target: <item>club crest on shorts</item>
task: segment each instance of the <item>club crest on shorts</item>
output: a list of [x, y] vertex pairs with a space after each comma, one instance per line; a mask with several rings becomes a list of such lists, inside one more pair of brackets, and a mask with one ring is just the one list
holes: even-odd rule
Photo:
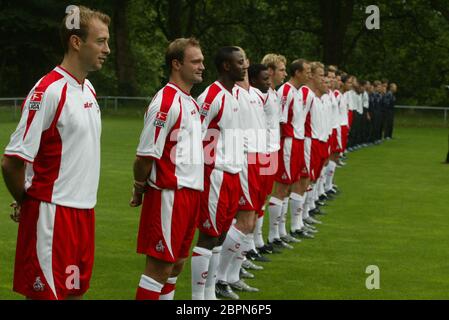
[[203, 279], [207, 279], [208, 273], [208, 271], [206, 271], [202, 273], [201, 276]]
[[209, 229], [211, 226], [210, 222], [208, 221], [210, 220], [206, 220], [203, 224], [203, 226], [205, 229]]
[[288, 178], [286, 173], [283, 173], [282, 178], [281, 176], [282, 180], [287, 180]]
[[45, 291], [44, 290], [45, 285], [44, 284], [41, 280], [39, 276], [38, 277], [37, 276], [33, 285], [33, 287], [34, 291], [39, 292]]
[[242, 196], [239, 201], [239, 205], [242, 206], [246, 205], [246, 199]]
[[165, 248], [165, 245], [164, 247], [163, 243], [161, 239], [156, 246], [156, 251], [159, 252], [164, 252]]
[[29, 110], [36, 111], [38, 111], [40, 108], [41, 103], [44, 92], [41, 92], [35, 91], [32, 95], [30, 99], [29, 106]]
[[164, 127], [167, 119], [167, 113], [163, 112], [158, 112], [154, 121], [154, 126], [162, 128]]

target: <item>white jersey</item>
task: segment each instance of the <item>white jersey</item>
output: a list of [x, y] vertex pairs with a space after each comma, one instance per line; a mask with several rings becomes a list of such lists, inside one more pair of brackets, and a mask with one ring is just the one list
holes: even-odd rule
[[240, 114], [241, 128], [243, 128], [244, 136], [244, 150], [249, 153], [267, 153], [267, 134], [266, 119], [264, 110], [264, 106], [267, 98], [258, 88], [251, 87], [247, 90], [236, 84], [233, 89], [233, 93], [236, 99], [238, 100], [240, 108]]
[[363, 95], [361, 94], [356, 93], [355, 96], [356, 94], [356, 110], [359, 114], [363, 114]]
[[271, 153], [280, 150], [280, 125], [281, 109], [277, 92], [270, 87], [267, 94], [268, 95], [267, 100], [264, 106], [264, 110], [266, 118], [267, 130], [267, 152]]
[[145, 115], [144, 124], [136, 154], [142, 157], [150, 157], [154, 159], [148, 183], [152, 186], [159, 189], [173, 189], [188, 188], [196, 190], [203, 190], [204, 167], [201, 124], [198, 105], [191, 96], [172, 83], [169, 83], [157, 93], [151, 102]]
[[239, 103], [232, 93], [227, 90], [219, 81], [215, 81], [199, 96], [197, 100], [200, 107], [202, 126], [205, 164], [210, 165], [217, 169], [233, 174], [240, 172], [242, 169], [244, 158], [243, 133], [241, 128], [240, 111]]
[[334, 92], [335, 91], [330, 90], [329, 93], [329, 94], [331, 98], [332, 105], [331, 109], [331, 123], [332, 129], [336, 129], [340, 127], [340, 123], [339, 106], [339, 98], [337, 98]]
[[86, 79], [82, 84], [66, 70], [58, 66], [38, 82], [28, 95], [23, 105], [21, 119], [5, 151], [5, 155], [17, 157], [26, 161], [25, 182], [26, 193], [33, 198], [46, 202], [73, 208], [90, 209], [96, 205], [100, 168], [100, 152], [101, 118], [100, 110], [92, 84]]
[[325, 141], [327, 141], [332, 132], [332, 103], [331, 96], [328, 94], [330, 93], [326, 93], [321, 96], [321, 100], [323, 104], [322, 117], [322, 136], [320, 140]]
[[348, 117], [349, 107], [350, 98], [349, 97], [350, 91], [346, 91], [341, 95], [340, 106], [341, 124], [343, 126], [349, 126], [349, 121]]
[[286, 83], [278, 89], [278, 94], [281, 98], [281, 105], [286, 105], [283, 109], [285, 123], [281, 125], [281, 132], [282, 136], [294, 137], [292, 138], [303, 140], [305, 136], [305, 124], [307, 115], [310, 109], [313, 98], [313, 94], [307, 86], [303, 86], [298, 90], [289, 83]]
[[364, 107], [365, 111], [367, 111], [369, 107], [369, 96], [367, 92], [368, 91], [364, 91], [362, 94], [362, 101], [363, 109]]

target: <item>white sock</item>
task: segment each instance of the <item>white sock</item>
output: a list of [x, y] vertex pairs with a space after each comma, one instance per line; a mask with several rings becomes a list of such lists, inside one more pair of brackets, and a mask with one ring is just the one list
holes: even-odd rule
[[170, 277], [162, 289], [161, 294], [159, 300], [172, 300], [174, 299], [175, 289], [177, 278], [178, 277]]
[[287, 235], [286, 228], [287, 213], [288, 211], [289, 197], [285, 197], [283, 200], [282, 210], [281, 221], [280, 219], [279, 230], [279, 235], [282, 237]]
[[290, 195], [291, 220], [291, 222], [290, 230], [293, 232], [296, 230], [300, 229], [300, 221], [302, 208], [304, 201], [304, 197], [299, 194], [292, 192]]
[[215, 285], [216, 281], [218, 264], [220, 255], [222, 249], [221, 245], [213, 248], [212, 252], [212, 256], [210, 259], [209, 265], [204, 294], [204, 299], [207, 300], [217, 300], [215, 293]]
[[198, 247], [194, 247], [191, 262], [191, 272], [192, 294], [192, 300], [204, 300], [205, 296], [204, 294], [205, 290], [206, 280], [208, 276], [208, 272], [211, 256], [212, 258], [212, 253], [209, 249]]
[[242, 240], [241, 244], [236, 254], [229, 267], [227, 274], [227, 281], [228, 283], [232, 283], [236, 282], [240, 280], [240, 269], [247, 253], [251, 246], [249, 239], [245, 236]]
[[327, 167], [326, 178], [325, 187], [325, 191], [328, 191], [332, 189], [333, 185], [333, 179], [335, 172], [337, 164], [333, 161], [329, 161], [329, 163]]
[[257, 219], [254, 233], [254, 243], [256, 247], [263, 247], [265, 244], [263, 238], [262, 228], [263, 226], [264, 216], [262, 216]]
[[309, 216], [310, 205], [311, 199], [313, 196], [312, 191], [307, 191], [306, 195], [305, 193], [306, 199], [304, 203], [303, 210], [303, 219], [307, 219]]
[[315, 209], [315, 199], [317, 184], [315, 184], [314, 188], [311, 192], [310, 190], [310, 196], [307, 197], [308, 204], [309, 210], [309, 211]]
[[324, 194], [325, 192], [324, 183], [325, 185], [325, 171], [323, 168], [319, 181], [319, 187], [316, 199], [314, 200], [318, 200], [320, 195]]
[[256, 247], [254, 237], [254, 233], [249, 233], [251, 234], [247, 234], [248, 239], [250, 243], [250, 250], [252, 250], [256, 251]]
[[231, 262], [233, 262], [236, 255], [239, 247], [242, 245], [243, 241], [246, 237], [243, 233], [233, 226], [229, 230], [227, 234], [226, 238], [223, 244], [219, 259], [217, 277], [217, 281], [227, 281], [227, 273]]
[[273, 242], [274, 239], [278, 239], [280, 237], [279, 234], [279, 226], [281, 218], [282, 212], [282, 207], [283, 203], [282, 200], [272, 196], [269, 201], [270, 201], [269, 208], [268, 207], [269, 215], [269, 219], [270, 223], [269, 232], [268, 238], [269, 242]]

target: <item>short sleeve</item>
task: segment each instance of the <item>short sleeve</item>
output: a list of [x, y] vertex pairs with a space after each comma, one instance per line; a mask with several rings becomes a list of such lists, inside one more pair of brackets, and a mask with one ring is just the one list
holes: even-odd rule
[[167, 98], [163, 92], [159, 92], [150, 104], [144, 119], [144, 127], [141, 134], [139, 144], [137, 150], [137, 156], [152, 157], [157, 159], [161, 159], [167, 140], [171, 138], [168, 136], [178, 120], [180, 113], [179, 96], [175, 95], [171, 100]]
[[10, 141], [5, 150], [5, 156], [15, 156], [29, 162], [33, 162], [39, 150], [42, 133], [49, 128], [54, 118], [59, 101], [61, 93], [53, 89], [48, 89], [42, 93], [39, 88], [35, 88], [30, 92], [23, 105], [21, 118], [15, 131], [11, 136]]

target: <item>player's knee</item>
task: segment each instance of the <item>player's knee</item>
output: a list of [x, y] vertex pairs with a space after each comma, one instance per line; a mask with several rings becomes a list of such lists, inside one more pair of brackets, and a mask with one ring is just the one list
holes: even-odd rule
[[182, 260], [177, 261], [174, 266], [171, 273], [170, 277], [176, 277], [180, 275], [184, 267], [185, 263], [185, 259], [180, 259]]
[[212, 250], [216, 245], [217, 247], [218, 239], [218, 238], [201, 232], [199, 234], [197, 245], [199, 247], [205, 248], [209, 250]]

